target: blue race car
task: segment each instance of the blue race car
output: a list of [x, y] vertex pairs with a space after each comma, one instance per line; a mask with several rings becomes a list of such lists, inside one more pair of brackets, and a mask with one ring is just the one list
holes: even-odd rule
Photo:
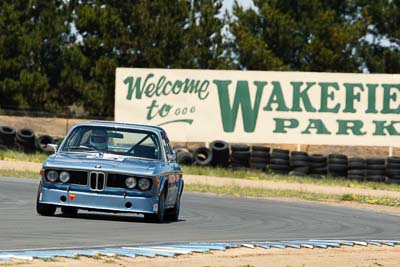
[[61, 212], [70, 216], [76, 215], [79, 209], [94, 211], [111, 212], [126, 212], [143, 214], [146, 221], [157, 222], [163, 222], [164, 220], [177, 221], [180, 213], [180, 201], [184, 185], [181, 168], [176, 162], [176, 153], [172, 150], [166, 133], [161, 127], [101, 121], [94, 121], [78, 124], [73, 127], [59, 147], [51, 145], [55, 152], [47, 158], [43, 165], [37, 197], [36, 211], [41, 215], [50, 216], [55, 214], [57, 208], [61, 206]]

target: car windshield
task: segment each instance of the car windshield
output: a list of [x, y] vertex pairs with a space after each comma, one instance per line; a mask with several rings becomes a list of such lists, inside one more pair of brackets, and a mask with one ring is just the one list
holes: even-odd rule
[[60, 151], [67, 152], [85, 152], [89, 153], [93, 152], [100, 153], [106, 153], [152, 159], [161, 159], [161, 154], [160, 147], [158, 138], [156, 134], [152, 132], [140, 130], [105, 127], [95, 126], [80, 126], [75, 128], [68, 137]]

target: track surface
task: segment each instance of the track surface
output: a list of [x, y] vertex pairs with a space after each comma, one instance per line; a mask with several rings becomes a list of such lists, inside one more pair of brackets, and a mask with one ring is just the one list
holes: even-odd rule
[[98, 213], [82, 211], [74, 218], [67, 218], [58, 213], [53, 217], [46, 217], [38, 216], [35, 211], [35, 202], [38, 180], [7, 178], [0, 178], [0, 250], [39, 248], [126, 245], [153, 243], [164, 243], [180, 241], [212, 241], [316, 239], [400, 239], [400, 217], [383, 213], [309, 203], [233, 198], [191, 193], [184, 193], [182, 201], [181, 221], [175, 223], [157, 224], [144, 223], [142, 217], [133, 215]]

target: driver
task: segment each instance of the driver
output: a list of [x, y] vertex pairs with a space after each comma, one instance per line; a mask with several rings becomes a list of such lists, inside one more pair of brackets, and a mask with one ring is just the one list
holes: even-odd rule
[[105, 130], [101, 129], [93, 129], [90, 135], [89, 142], [91, 146], [100, 151], [106, 151], [108, 148], [108, 140], [107, 133]]

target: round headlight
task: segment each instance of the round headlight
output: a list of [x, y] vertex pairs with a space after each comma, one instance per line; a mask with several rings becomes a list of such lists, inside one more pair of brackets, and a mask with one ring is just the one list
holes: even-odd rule
[[48, 171], [46, 177], [48, 181], [52, 182], [56, 182], [58, 178], [58, 172], [53, 170], [49, 170], [51, 171]]
[[59, 176], [59, 180], [63, 183], [67, 183], [70, 179], [70, 174], [68, 172], [64, 171], [62, 171]]
[[125, 179], [125, 184], [127, 188], [132, 189], [136, 187], [137, 183], [136, 179], [133, 177], [129, 177]]
[[138, 185], [141, 190], [145, 190], [149, 189], [150, 185], [150, 181], [148, 179], [142, 178], [141, 178], [138, 183]]

